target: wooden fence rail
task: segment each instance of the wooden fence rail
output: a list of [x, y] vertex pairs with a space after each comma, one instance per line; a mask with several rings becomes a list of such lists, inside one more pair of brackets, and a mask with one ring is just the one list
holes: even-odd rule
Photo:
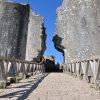
[[18, 82], [18, 79], [22, 77], [23, 78], [25, 79], [27, 75], [29, 76], [37, 74], [40, 72], [42, 72], [43, 66], [43, 65], [38, 63], [27, 61], [17, 59], [9, 58], [1, 57], [0, 60], [0, 83], [2, 83], [4, 88], [6, 88], [7, 82], [9, 80], [13, 78], [15, 78], [15, 81]]
[[88, 82], [94, 83], [95, 84], [95, 88], [100, 88], [100, 58], [95, 58], [91, 59], [87, 59], [79, 61], [67, 63], [65, 65], [64, 63], [63, 72], [67, 72], [71, 74], [72, 75], [76, 76], [82, 79], [84, 79]]

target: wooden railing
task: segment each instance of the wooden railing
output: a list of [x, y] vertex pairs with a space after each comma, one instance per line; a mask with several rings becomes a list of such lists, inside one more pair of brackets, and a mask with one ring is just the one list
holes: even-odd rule
[[95, 58], [85, 59], [80, 61], [72, 62], [64, 64], [63, 71], [63, 72], [67, 72], [71, 74], [72, 75], [76, 76], [82, 79], [84, 79], [88, 82], [94, 83], [95, 84], [95, 88], [100, 88], [100, 57], [93, 57]]
[[38, 63], [27, 61], [16, 59], [10, 58], [0, 57], [0, 82], [3, 83], [3, 87], [5, 88], [8, 80], [12, 79], [13, 77], [17, 83], [18, 81], [18, 79], [22, 77], [23, 78], [25, 79], [27, 75], [29, 76], [37, 74], [41, 72], [42, 72], [43, 66], [43, 65]]

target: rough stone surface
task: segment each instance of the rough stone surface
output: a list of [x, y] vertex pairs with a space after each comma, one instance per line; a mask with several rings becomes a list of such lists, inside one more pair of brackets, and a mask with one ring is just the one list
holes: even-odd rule
[[27, 33], [29, 18], [29, 14], [30, 6], [28, 5], [23, 5], [11, 2], [0, 2], [0, 56], [9, 57], [23, 59], [25, 59], [26, 45], [26, 44], [27, 36], [26, 38]]
[[[32, 60], [32, 58], [37, 57], [35, 58], [40, 58], [40, 57], [43, 53], [46, 47], [45, 46], [45, 38], [44, 38], [44, 42], [42, 44], [42, 41], [41, 36], [44, 35], [44, 36], [45, 37], [45, 32], [44, 30], [43, 32], [44, 28], [42, 24], [43, 24], [43, 20], [38, 14], [37, 16], [33, 13], [32, 12], [30, 5], [26, 4], [21, 4], [10, 2], [6, 2], [0, 1], [0, 56], [15, 58], [19, 59], [23, 59]], [[36, 51], [39, 50], [39, 52]], [[38, 42], [38, 46], [37, 44]], [[41, 55], [40, 53], [41, 51]]]
[[26, 52], [26, 60], [39, 60], [34, 58], [40, 58], [46, 48], [45, 42], [46, 38], [45, 29], [43, 25], [43, 18], [42, 18], [38, 15], [33, 12], [32, 11], [30, 8], [30, 15], [28, 29], [27, 45]]
[[100, 34], [100, 0], [64, 0], [62, 4], [57, 10], [56, 28], [55, 36], [56, 34], [58, 38], [57, 38], [56, 42], [58, 42], [54, 45], [59, 45], [65, 48], [63, 49], [66, 49], [66, 52], [64, 52], [65, 60], [65, 62], [69, 62], [83, 59], [84, 58], [88, 58], [100, 55], [100, 38], [99, 40]]

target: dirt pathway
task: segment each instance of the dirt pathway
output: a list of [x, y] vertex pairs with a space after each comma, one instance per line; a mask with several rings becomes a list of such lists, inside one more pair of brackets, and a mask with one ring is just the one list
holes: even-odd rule
[[98, 90], [93, 89], [95, 88], [90, 88], [92, 87], [91, 84], [89, 84], [82, 80], [77, 79], [79, 78], [74, 78], [71, 76], [67, 74], [61, 73], [46, 73], [46, 74], [38, 76], [32, 77], [29, 79], [24, 80], [24, 83], [22, 80], [22, 83], [19, 83], [14, 86], [13, 86], [9, 89], [7, 89], [3, 92], [1, 92], [2, 96], [0, 96], [1, 97], [0, 100], [10, 100], [8, 99], [13, 100], [100, 100], [100, 91]]

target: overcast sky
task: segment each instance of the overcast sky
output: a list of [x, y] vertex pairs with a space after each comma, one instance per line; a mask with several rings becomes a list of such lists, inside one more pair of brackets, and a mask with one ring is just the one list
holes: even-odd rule
[[52, 41], [53, 36], [56, 29], [55, 23], [56, 19], [56, 11], [57, 7], [61, 6], [62, 5], [62, 1], [64, 0], [11, 0], [18, 3], [26, 3], [30, 4], [33, 10], [34, 13], [35, 11], [35, 13], [40, 15], [40, 16], [44, 18], [44, 25], [46, 28], [46, 32], [47, 36], [46, 45], [47, 48], [45, 52], [44, 51], [44, 56], [53, 55], [55, 56], [55, 61], [61, 63], [63, 62], [63, 58], [62, 53], [58, 52], [54, 47], [54, 45]]

